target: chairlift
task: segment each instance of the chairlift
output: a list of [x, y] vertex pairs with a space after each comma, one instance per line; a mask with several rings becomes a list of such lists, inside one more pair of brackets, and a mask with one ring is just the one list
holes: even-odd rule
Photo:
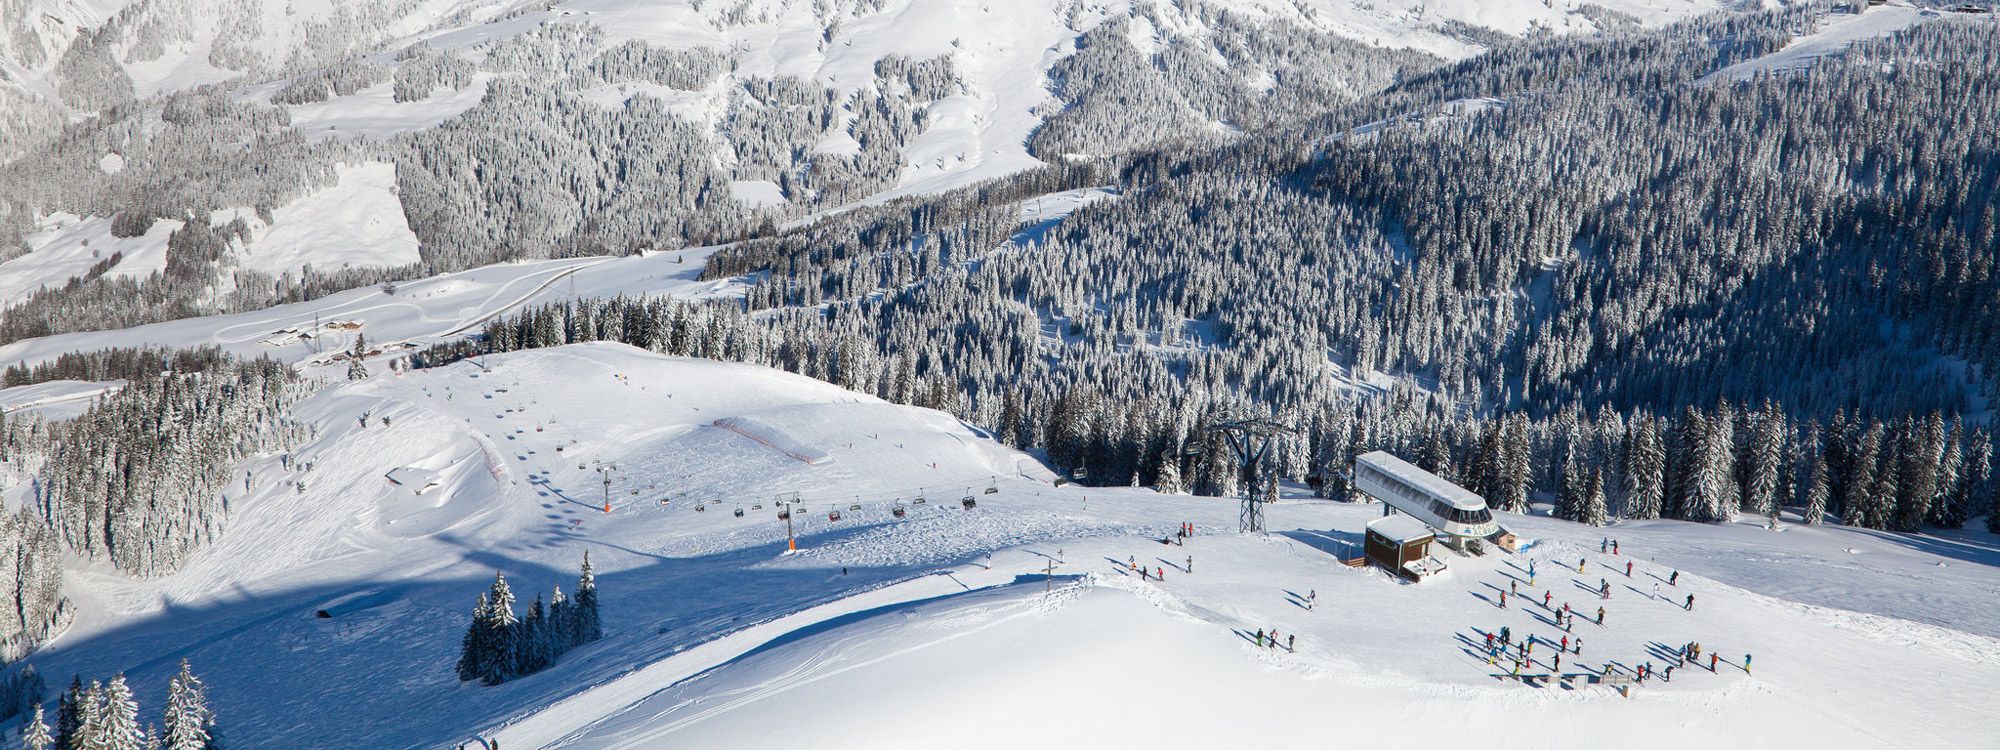
[[789, 520], [791, 517], [791, 512], [789, 508], [779, 510], [777, 516], [779, 520]]
[[851, 504], [848, 509], [850, 511], [858, 511], [862, 510], [862, 506], [859, 504]]
[[907, 515], [905, 509], [900, 505], [892, 508], [892, 516], [896, 518], [903, 518]]
[[926, 504], [926, 498], [921, 496], [917, 496], [912, 502], [914, 504]]
[[664, 507], [669, 506], [671, 502], [671, 498], [667, 497], [661, 497], [658, 501], [659, 505]]
[[741, 518], [745, 516], [745, 511], [740, 507], [735, 508], [733, 513], [735, 517]]
[[1086, 468], [1082, 467], [1077, 467], [1071, 471], [1071, 478], [1079, 480], [1088, 478], [1088, 472]]
[[983, 490], [983, 494], [988, 495], [998, 494], [999, 490], [996, 483], [995, 485], [990, 485]]
[[705, 505], [698, 504], [694, 509], [698, 512], [705, 512]]
[[752, 505], [752, 510], [762, 510], [764, 506], [760, 503], [756, 503]]
[[828, 518], [830, 522], [837, 522], [841, 520], [841, 513], [837, 510], [829, 511]]
[[977, 504], [975, 499], [969, 495], [961, 498], [961, 505], [966, 510], [971, 510], [975, 508]]

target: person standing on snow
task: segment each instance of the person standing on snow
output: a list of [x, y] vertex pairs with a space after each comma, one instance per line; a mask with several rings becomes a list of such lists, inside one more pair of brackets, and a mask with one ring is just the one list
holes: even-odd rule
[[1600, 553], [1602, 554], [1608, 551], [1609, 543], [1610, 543], [1608, 537], [1602, 537], [1600, 543]]
[[1652, 584], [1652, 594], [1653, 598], [1658, 599], [1660, 598], [1659, 589], [1657, 581]]
[[1691, 592], [1687, 597], [1684, 609], [1691, 612], [1694, 601], [1694, 596]]
[[1585, 573], [1586, 561], [1584, 558], [1579, 558], [1579, 562], [1577, 568], [1577, 572], [1580, 574]]
[[1288, 653], [1295, 653], [1295, 646], [1296, 634], [1287, 634], [1287, 647]]
[[1677, 586], [1678, 575], [1678, 571], [1674, 570], [1670, 575], [1669, 580], [1670, 586]]
[[1258, 629], [1256, 632], [1256, 645], [1260, 648], [1264, 648], [1264, 633], [1262, 629]]
[[1709, 668], [1712, 673], [1716, 671], [1718, 656], [1712, 652], [1710, 654], [1710, 661]]
[[1747, 652], [1744, 656], [1743, 668], [1747, 676], [1751, 673], [1751, 655]]
[[1600, 606], [1597, 612], [1597, 624], [1602, 625], [1604, 624], [1605, 616], [1605, 609]]
[[1549, 608], [1550, 603], [1552, 600], [1552, 592], [1545, 591], [1544, 602], [1544, 609]]
[[1186, 558], [1186, 572], [1191, 574], [1192, 570], [1192, 559], [1191, 555]]
[[1612, 540], [1611, 545], [1611, 554], [1616, 555], [1620, 555], [1619, 548], [1619, 542], [1616, 540]]
[[1506, 608], [1506, 604], [1507, 592], [1500, 592], [1499, 597], [1499, 604], [1500, 608]]
[[1518, 581], [1510, 578], [1509, 592], [1518, 595], [1518, 588], [1517, 590]]
[[1633, 563], [1629, 560], [1626, 565], [1626, 576], [1631, 577], [1633, 570]]

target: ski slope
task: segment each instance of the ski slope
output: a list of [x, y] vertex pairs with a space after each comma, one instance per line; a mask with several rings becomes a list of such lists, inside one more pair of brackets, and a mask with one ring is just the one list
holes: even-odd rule
[[[1535, 545], [1520, 557], [1452, 558], [1443, 575], [1415, 586], [1340, 565], [1380, 507], [1290, 499], [1270, 509], [1270, 536], [1236, 536], [1233, 500], [1054, 485], [1046, 467], [939, 412], [897, 406], [813, 380], [748, 365], [666, 357], [610, 343], [517, 352], [326, 388], [298, 407], [316, 436], [290, 453], [248, 461], [251, 489], [227, 491], [233, 513], [223, 537], [173, 576], [138, 581], [92, 566], [71, 575], [80, 621], [35, 658], [45, 674], [128, 672], [150, 706], [181, 657], [196, 664], [239, 747], [450, 747], [483, 733], [510, 748], [762, 746], [805, 739], [835, 746], [1092, 744], [1209, 747], [1243, 742], [1316, 743], [1327, 734], [1386, 739], [1434, 721], [1465, 721], [1533, 746], [1665, 745], [1701, 741], [1799, 746], [1978, 746], [1991, 702], [1971, 699], [2000, 677], [1999, 543], [1981, 531], [1946, 540], [1827, 527], [1630, 523], [1611, 528], [1626, 556], [1597, 554], [1598, 530], [1540, 518], [1504, 517]], [[1619, 698], [1606, 687], [1535, 688], [1500, 679], [1459, 640], [1499, 626], [1556, 637], [1539, 608], [1492, 601], [1532, 559], [1541, 588], [1592, 613], [1597, 579], [1614, 582], [1607, 626], [1579, 622], [1588, 668], [1659, 660], [1651, 645], [1699, 640], [1731, 661], [1756, 654], [1755, 678], [1727, 664]], [[542, 671], [493, 688], [458, 683], [451, 669], [473, 597], [503, 571], [522, 601], [572, 583], [583, 551], [597, 564], [607, 635]], [[1650, 598], [1650, 583], [1678, 566], [1696, 610]], [[1258, 651], [1245, 638], [1269, 627], [1299, 636], [1297, 653]], [[789, 555], [777, 501], [796, 498], [799, 551]], [[1166, 582], [1142, 581], [1125, 569], [1131, 557], [1165, 570]], [[1200, 530], [1184, 548], [1158, 542], [1185, 520]], [[1183, 720], [1205, 705], [1256, 721]], [[755, 425], [763, 441], [715, 424]], [[1931, 721], [1940, 706], [1964, 721]]]
[[0, 312], [28, 298], [41, 289], [61, 286], [73, 278], [84, 276], [96, 264], [109, 261], [115, 254], [120, 259], [105, 272], [106, 277], [141, 279], [165, 269], [168, 237], [184, 225], [182, 221], [156, 220], [143, 235], [126, 238], [112, 237], [110, 217], [83, 217], [60, 212], [39, 219], [36, 230], [24, 238], [28, 252], [0, 263]]
[[1902, 5], [1867, 7], [1863, 12], [1831, 15], [1818, 29], [1794, 39], [1778, 52], [1732, 65], [1704, 76], [1700, 82], [1720, 80], [1737, 81], [1749, 80], [1761, 75], [1788, 73], [1804, 70], [1821, 58], [1841, 54], [1857, 42], [1886, 37], [1928, 19], [1938, 17], [1938, 12]]

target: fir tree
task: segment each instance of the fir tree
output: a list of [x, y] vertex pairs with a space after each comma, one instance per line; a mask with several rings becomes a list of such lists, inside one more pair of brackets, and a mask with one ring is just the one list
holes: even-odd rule
[[38, 704], [34, 709], [31, 717], [23, 729], [22, 739], [25, 750], [67, 750], [60, 746], [45, 721], [42, 707]]
[[207, 704], [204, 684], [197, 676], [193, 675], [188, 661], [183, 659], [178, 673], [170, 679], [167, 702], [162, 718], [164, 730], [163, 747], [167, 750], [216, 750], [217, 744], [212, 733], [215, 723], [214, 714]]
[[103, 737], [111, 750], [140, 750], [145, 747], [146, 737], [144, 729], [139, 720], [139, 706], [122, 673], [116, 675], [106, 684], [103, 694]]
[[602, 638], [602, 629], [599, 611], [598, 593], [596, 588], [593, 569], [586, 550], [583, 559], [580, 576], [574, 599], [574, 606], [576, 615], [575, 632], [573, 639], [576, 644], [587, 643]]
[[1579, 521], [1592, 526], [1602, 526], [1608, 522], [1603, 474], [1602, 469], [1592, 469]]
[[366, 379], [370, 375], [364, 360], [367, 351], [364, 334], [357, 333], [354, 344], [350, 352], [350, 362], [347, 374], [347, 379], [353, 381]]
[[1962, 444], [1964, 437], [1963, 424], [1955, 419], [1952, 428], [1946, 437], [1936, 472], [1936, 492], [1930, 506], [1930, 515], [1927, 521], [1933, 526], [1946, 529], [1958, 529], [1964, 526], [1969, 514], [1967, 500], [1961, 480], [1964, 469], [1964, 456]]

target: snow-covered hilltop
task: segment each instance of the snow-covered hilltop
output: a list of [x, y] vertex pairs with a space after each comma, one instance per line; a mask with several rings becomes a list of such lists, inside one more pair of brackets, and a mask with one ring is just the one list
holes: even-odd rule
[[[173, 575], [148, 581], [91, 573], [71, 588], [82, 616], [36, 660], [46, 674], [125, 672], [139, 686], [163, 685], [183, 657], [198, 665], [233, 742], [247, 746], [448, 747], [486, 733], [509, 747], [737, 746], [805, 738], [854, 748], [933, 740], [969, 745], [1128, 740], [1181, 748], [1233, 741], [1304, 742], [1336, 727], [1354, 737], [1393, 737], [1437, 716], [1501, 726], [1522, 743], [1577, 747], [1611, 735], [1641, 747], [1748, 738], [1771, 743], [1977, 744], [1979, 722], [1935, 723], [1922, 710], [1886, 711], [1871, 684], [1892, 683], [1912, 706], [1962, 705], [2000, 674], [1988, 594], [1997, 583], [1990, 536], [1931, 551], [1847, 529], [1654, 522], [1617, 527], [1622, 556], [1597, 553], [1598, 529], [1508, 515], [1504, 522], [1533, 541], [1525, 554], [1448, 558], [1448, 572], [1415, 586], [1344, 564], [1379, 507], [1291, 498], [1271, 510], [1272, 536], [1236, 536], [1234, 500], [1052, 484], [1047, 468], [938, 412], [896, 406], [794, 375], [598, 344], [516, 353], [332, 387], [299, 405], [315, 436], [292, 451], [244, 464], [250, 490], [232, 487], [229, 532]], [[549, 668], [490, 688], [461, 683], [450, 673], [473, 597], [499, 571], [524, 598], [570, 582], [585, 550], [596, 565], [606, 638], [571, 651]], [[1665, 665], [1663, 650], [1696, 640], [1729, 663], [1643, 684], [1628, 701], [1606, 686], [1534, 687], [1495, 677], [1483, 654], [1483, 632], [1507, 626], [1515, 637], [1584, 638], [1564, 673]], [[1608, 619], [1557, 630], [1537, 602], [1544, 590], [1591, 618], [1602, 604]], [[795, 498], [799, 553], [788, 556], [778, 501]], [[1199, 530], [1183, 547], [1158, 542], [1185, 521]], [[1289, 636], [1278, 651], [1251, 644], [1260, 628]], [[1127, 558], [1164, 570], [1164, 580], [1140, 580]], [[1818, 585], [1826, 566], [1845, 569], [1840, 589]], [[1521, 594], [1503, 610], [1494, 600], [1515, 578]], [[1617, 591], [1605, 603], [1593, 591], [1608, 576]], [[1549, 671], [1546, 641], [1528, 672]], [[1754, 678], [1739, 668], [1744, 652], [1756, 655]], [[1210, 720], [1219, 711], [1254, 722]]]

